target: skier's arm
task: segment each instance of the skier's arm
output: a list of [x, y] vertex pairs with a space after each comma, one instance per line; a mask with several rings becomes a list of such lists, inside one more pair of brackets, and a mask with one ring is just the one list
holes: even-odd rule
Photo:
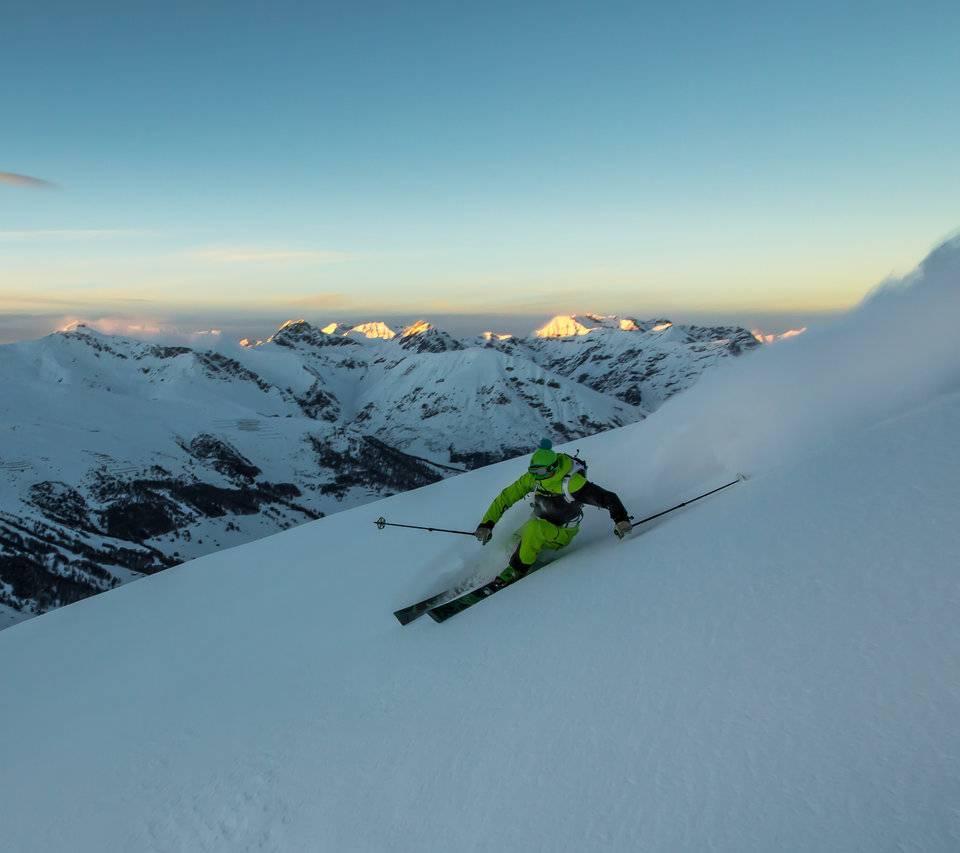
[[536, 481], [530, 473], [526, 473], [502, 491], [493, 501], [483, 517], [481, 525], [492, 527], [512, 505], [521, 500], [536, 487]]
[[608, 511], [614, 523], [629, 520], [629, 516], [619, 497], [613, 492], [604, 489], [586, 480], [580, 488], [571, 491], [576, 500]]

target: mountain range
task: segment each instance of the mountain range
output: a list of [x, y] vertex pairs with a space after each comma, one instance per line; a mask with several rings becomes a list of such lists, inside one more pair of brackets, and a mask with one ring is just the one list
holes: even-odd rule
[[302, 320], [287, 321], [267, 341], [215, 341], [199, 348], [104, 335], [79, 323], [39, 340], [0, 346], [0, 435], [0, 627], [219, 549], [249, 541], [310, 520], [526, 452], [544, 435], [565, 442], [641, 420], [718, 363], [761, 346], [748, 330], [736, 327], [706, 327], [596, 315], [558, 316], [527, 338], [487, 333], [474, 339], [458, 339], [422, 320], [398, 332], [381, 323], [313, 325]]

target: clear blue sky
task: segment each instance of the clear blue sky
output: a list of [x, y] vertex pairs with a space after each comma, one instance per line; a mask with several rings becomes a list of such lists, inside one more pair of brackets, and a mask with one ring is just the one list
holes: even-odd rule
[[[324, 316], [332, 313], [614, 311], [812, 311], [848, 305], [889, 272], [906, 270], [960, 223], [960, 6], [957, 2], [385, 3], [7, 2], [2, 12], [0, 175], [0, 315], [79, 316], [233, 311]], [[55, 187], [32, 186], [12, 174], [50, 181]]]

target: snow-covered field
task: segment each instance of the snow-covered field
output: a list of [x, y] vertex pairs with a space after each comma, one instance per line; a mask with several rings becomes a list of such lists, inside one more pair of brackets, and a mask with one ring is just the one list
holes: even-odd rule
[[[522, 471], [523, 461], [502, 463], [203, 558], [6, 630], [0, 636], [6, 690], [1, 705], [0, 832], [10, 850], [366, 850], [949, 851], [960, 849], [960, 499], [960, 341], [946, 333], [960, 316], [959, 243], [931, 257], [907, 287], [888, 288], [831, 330], [782, 343], [767, 357], [720, 370], [640, 423], [578, 442], [594, 480], [618, 491], [634, 515], [646, 515], [748, 468], [752, 479], [616, 542], [603, 515], [591, 511], [575, 548], [547, 568], [441, 626], [424, 619], [401, 629], [390, 612], [470, 572], [494, 574], [527, 507], [514, 506], [487, 550], [468, 538], [373, 528], [373, 518], [470, 529], [496, 491]], [[929, 335], [909, 353], [893, 349], [886, 331], [921, 324]]]

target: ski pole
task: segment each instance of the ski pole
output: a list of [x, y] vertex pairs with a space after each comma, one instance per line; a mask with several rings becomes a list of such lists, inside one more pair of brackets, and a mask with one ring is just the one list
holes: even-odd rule
[[424, 530], [430, 532], [442, 532], [454, 534], [474, 536], [476, 532], [422, 526], [387, 522], [384, 517], [380, 516], [374, 523], [381, 531], [387, 526], [411, 529]]
[[663, 516], [676, 510], [682, 508], [725, 489], [747, 479], [746, 475], [740, 474], [735, 480], [675, 506], [645, 518], [632, 524], [630, 529]]

